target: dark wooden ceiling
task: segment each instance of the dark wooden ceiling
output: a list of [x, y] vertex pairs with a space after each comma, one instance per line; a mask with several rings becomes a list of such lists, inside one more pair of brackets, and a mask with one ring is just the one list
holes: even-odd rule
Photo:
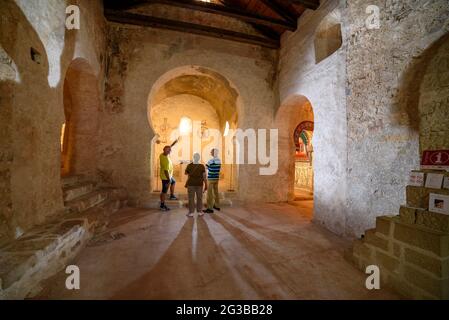
[[[316, 10], [319, 6], [319, 0], [213, 0], [209, 2], [198, 0], [104, 0], [105, 17], [109, 21], [118, 23], [154, 27], [186, 32], [253, 44], [271, 48], [278, 48], [280, 44], [280, 37], [285, 30], [295, 31], [297, 27], [297, 20], [306, 9]], [[250, 25], [257, 33], [253, 33], [231, 30], [229, 28], [217, 27], [195, 22], [137, 13], [131, 10], [152, 6], [156, 4], [163, 5], [208, 13], [238, 19]]]

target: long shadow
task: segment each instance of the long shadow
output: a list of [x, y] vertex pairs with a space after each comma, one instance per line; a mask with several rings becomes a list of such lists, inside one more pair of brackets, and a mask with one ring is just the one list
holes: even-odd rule
[[144, 209], [136, 208], [126, 208], [119, 211], [120, 214], [116, 214], [112, 215], [110, 223], [108, 225], [108, 229], [116, 228], [141, 219], [157, 214], [160, 211]]
[[[321, 297], [327, 295], [320, 284], [325, 271], [326, 277], [330, 274], [339, 274], [345, 269], [342, 255], [339, 261], [343, 263], [329, 264], [323, 265], [324, 260], [315, 254], [322, 255], [327, 253], [335, 257], [335, 253], [331, 254], [333, 247], [325, 248], [307, 244], [307, 239], [301, 238], [291, 234], [258, 225], [241, 218], [225, 214], [230, 219], [234, 219], [246, 227], [262, 233], [266, 239], [262, 240], [256, 236], [246, 232], [219, 215], [212, 215], [212, 219], [223, 226], [237, 241], [241, 245], [259, 262], [261, 266], [251, 265], [251, 271], [244, 265], [238, 269], [241, 275], [261, 297], [266, 298], [276, 299], [274, 288], [269, 289], [258, 281], [264, 275], [261, 271], [265, 268], [278, 283], [278, 287], [284, 292], [290, 292], [289, 296], [298, 296], [296, 295]], [[351, 283], [351, 276], [352, 268], [348, 265], [347, 271], [335, 277], [335, 281], [343, 285], [341, 295], [350, 294], [354, 287]], [[305, 252], [289, 258], [288, 253], [292, 250], [300, 250]], [[288, 261], [292, 259], [300, 259], [298, 266]], [[335, 240], [332, 235], [324, 235], [325, 239], [330, 241]], [[335, 289], [330, 291], [330, 297], [336, 293]], [[311, 251], [303, 249], [306, 245]], [[256, 268], [260, 270], [258, 273], [254, 272]], [[300, 266], [306, 266], [305, 270]], [[347, 286], [345, 281], [349, 281]], [[297, 292], [301, 288], [301, 293]]]
[[[292, 247], [292, 245], [296, 245], [301, 246], [301, 248], [308, 252], [324, 249], [322, 244], [309, 237], [309, 238], [302, 236], [299, 232], [295, 233], [282, 231], [255, 223], [231, 213], [227, 213], [226, 216], [236, 221], [250, 229], [258, 232], [265, 237], [273, 242], [278, 244], [283, 247]], [[335, 242], [337, 237], [325, 231], [321, 232], [318, 227], [312, 224], [308, 224], [304, 229], [313, 232], [315, 232], [331, 243]], [[246, 208], [251, 214], [257, 216], [257, 214], [252, 208]]]
[[[283, 276], [269, 261], [276, 257], [283, 258], [278, 252], [272, 249], [261, 241], [235, 226], [230, 223], [218, 215], [211, 215], [212, 219], [217, 223], [223, 226], [224, 229], [236, 239], [238, 243], [245, 247], [260, 264], [257, 268], [266, 268], [276, 280], [278, 285], [282, 290], [284, 292], [291, 294], [293, 290], [284, 282], [286, 282]], [[262, 299], [275, 299], [282, 298], [275, 295], [276, 294], [267, 289], [263, 282], [258, 281], [257, 271], [254, 270], [257, 266], [245, 266], [241, 268], [236, 268], [240, 275]]]
[[241, 294], [231, 272], [227, 267], [210, 232], [206, 223], [200, 217], [195, 224], [194, 219], [188, 219], [173, 242], [155, 266], [145, 274], [114, 294], [110, 299], [232, 299], [241, 298]]

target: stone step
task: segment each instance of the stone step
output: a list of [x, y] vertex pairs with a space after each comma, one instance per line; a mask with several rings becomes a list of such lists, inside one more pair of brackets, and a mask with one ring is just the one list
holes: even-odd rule
[[[144, 208], [151, 209], [159, 209], [160, 207], [160, 200], [151, 199], [142, 203], [142, 207]], [[184, 205], [184, 201], [180, 200], [166, 200], [165, 203], [169, 208], [173, 209], [178, 208], [182, 208]]]
[[[172, 209], [179, 208], [183, 208], [188, 206], [188, 200], [166, 200], [165, 202], [168, 207]], [[160, 207], [160, 200], [158, 199], [151, 199], [144, 202], [143, 202], [142, 206], [143, 208], [154, 209], [159, 209]], [[231, 199], [224, 199], [220, 200], [220, 207], [232, 207], [233, 203]], [[205, 199], [203, 199], [203, 206], [206, 207], [206, 203], [207, 203]]]
[[1, 248], [0, 259], [0, 300], [5, 299], [23, 299], [36, 293], [38, 286], [41, 281], [50, 277], [60, 271], [61, 267], [67, 265], [87, 242], [91, 235], [87, 230], [86, 219], [79, 218], [75, 219], [65, 219], [63, 218], [58, 221], [35, 227], [16, 240]]
[[107, 226], [109, 222], [110, 216], [117, 211], [125, 206], [126, 204], [123, 200], [115, 199], [108, 199], [103, 202], [99, 205], [93, 207], [82, 212], [73, 212], [66, 216], [69, 217], [86, 219], [89, 232], [93, 234], [104, 230]]
[[389, 245], [389, 243], [387, 239], [381, 237], [376, 231], [376, 229], [370, 229], [365, 231], [365, 235], [363, 241], [363, 242], [371, 245], [377, 248], [381, 249], [385, 251], [388, 251]]
[[424, 187], [406, 186], [406, 204], [408, 207], [423, 208], [428, 208], [429, 204], [429, 197], [430, 193], [445, 195], [449, 195], [449, 189], [433, 189]]
[[314, 199], [313, 195], [297, 195], [299, 196], [294, 196], [293, 202], [294, 201], [309, 201]]
[[85, 182], [81, 182], [76, 184], [70, 185], [63, 187], [63, 198], [65, 202], [78, 198], [87, 194], [93, 191], [95, 184], [94, 182], [87, 181]]
[[404, 206], [400, 206], [400, 214], [399, 214], [401, 221], [406, 223], [420, 225], [436, 231], [445, 232], [449, 233], [449, 215], [438, 213], [431, 212], [427, 210], [423, 209]]
[[[220, 200], [223, 199], [233, 199], [237, 198], [237, 193], [235, 192], [219, 192], [219, 196]], [[188, 199], [188, 194], [186, 193], [175, 193], [175, 194], [178, 199], [179, 200], [183, 201], [187, 201]], [[150, 195], [150, 199], [153, 200], [159, 200], [160, 194], [161, 193], [153, 192]], [[207, 197], [206, 196], [206, 193], [204, 193], [203, 198]]]
[[34, 227], [18, 239], [0, 247], [0, 299], [23, 299], [35, 295], [40, 288], [39, 283], [57, 273], [72, 260], [87, 243], [94, 233], [105, 229], [109, 221], [110, 215], [122, 208], [126, 203], [122, 193], [119, 189], [111, 189], [106, 191], [112, 196], [96, 206], [81, 212], [62, 213], [44, 225]]
[[61, 178], [62, 187], [64, 188], [78, 184], [84, 181], [85, 181], [86, 177], [84, 175], [78, 174], [80, 175], [74, 175], [66, 176]]
[[65, 206], [69, 208], [74, 212], [81, 212], [93, 207], [101, 203], [107, 199], [108, 195], [108, 191], [104, 190], [97, 190], [77, 198], [69, 201], [65, 203]]

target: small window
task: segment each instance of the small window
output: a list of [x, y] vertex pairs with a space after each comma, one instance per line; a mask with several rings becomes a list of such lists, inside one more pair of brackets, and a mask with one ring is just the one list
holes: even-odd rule
[[30, 50], [30, 55], [32, 60], [38, 64], [41, 64], [41, 54], [35, 49], [31, 47]]
[[340, 48], [342, 44], [342, 40], [341, 27], [340, 20], [336, 13], [331, 13], [320, 23], [315, 34], [315, 38], [314, 42], [315, 48], [315, 58], [317, 64], [331, 55], [335, 52]]

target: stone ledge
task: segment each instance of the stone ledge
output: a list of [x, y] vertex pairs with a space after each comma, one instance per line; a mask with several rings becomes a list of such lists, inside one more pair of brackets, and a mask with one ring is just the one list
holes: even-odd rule
[[69, 201], [65, 203], [65, 206], [69, 208], [74, 212], [81, 212], [89, 209], [98, 205], [104, 201], [108, 198], [108, 190], [96, 190], [75, 199]]
[[428, 208], [429, 200], [429, 194], [432, 193], [447, 195], [449, 195], [449, 189], [433, 189], [424, 187], [406, 186], [406, 199], [407, 207], [422, 208]]
[[378, 216], [376, 219], [376, 232], [380, 233], [386, 236], [389, 236], [391, 232], [392, 227], [392, 217], [390, 216]]
[[376, 250], [375, 255], [376, 263], [378, 263], [381, 270], [381, 272], [384, 267], [387, 270], [391, 273], [395, 274], [399, 273], [400, 264], [400, 260], [394, 257], [384, 253], [378, 250]]
[[439, 278], [433, 277], [410, 266], [404, 266], [404, 278], [411, 283], [416, 286], [423, 289], [431, 295], [437, 297], [441, 299], [449, 299], [449, 278]]
[[381, 279], [383, 283], [392, 287], [405, 296], [416, 299], [447, 299], [449, 294], [449, 233], [433, 230], [422, 225], [405, 223], [400, 216], [386, 216], [376, 218], [376, 229], [367, 230], [363, 239], [354, 241], [352, 255], [346, 254], [346, 259], [354, 264], [363, 271], [369, 265], [378, 265], [381, 271]]
[[410, 224], [415, 224], [423, 226], [433, 230], [442, 232], [449, 233], [449, 215], [431, 212], [427, 210], [423, 209], [404, 206], [400, 206], [400, 215], [401, 221]]
[[389, 251], [389, 242], [388, 240], [381, 237], [376, 233], [376, 229], [370, 229], [365, 232], [365, 237], [364, 239], [366, 243], [378, 248], [379, 248], [387, 252]]
[[440, 257], [444, 258], [449, 256], [449, 233], [438, 232], [428, 228], [419, 225], [403, 223], [400, 219], [396, 219], [395, 223], [394, 232], [394, 239], [398, 240], [407, 244], [424, 250], [429, 251]]
[[22, 237], [2, 248], [2, 252], [0, 256], [0, 277], [2, 285], [0, 289], [0, 299], [24, 299], [38, 285], [40, 281], [58, 272], [65, 263], [75, 256], [90, 236], [87, 226], [87, 220], [83, 218], [76, 219], [63, 219], [59, 222], [53, 222], [50, 228], [48, 226], [42, 226], [36, 227]]
[[428, 255], [421, 253], [409, 248], [404, 248], [404, 259], [405, 261], [421, 268], [422, 269], [432, 273], [437, 277], [442, 278], [449, 278], [449, 258], [444, 259], [432, 257]]
[[64, 268], [70, 260], [74, 258], [92, 236], [96, 232], [106, 228], [110, 214], [116, 211], [126, 203], [125, 195], [119, 191], [115, 191], [110, 194], [109, 199], [97, 206], [81, 213], [60, 214], [52, 220], [43, 225], [34, 227], [20, 238], [1, 247], [0, 260], [0, 299], [22, 299], [33, 294], [40, 282], [52, 276]]

